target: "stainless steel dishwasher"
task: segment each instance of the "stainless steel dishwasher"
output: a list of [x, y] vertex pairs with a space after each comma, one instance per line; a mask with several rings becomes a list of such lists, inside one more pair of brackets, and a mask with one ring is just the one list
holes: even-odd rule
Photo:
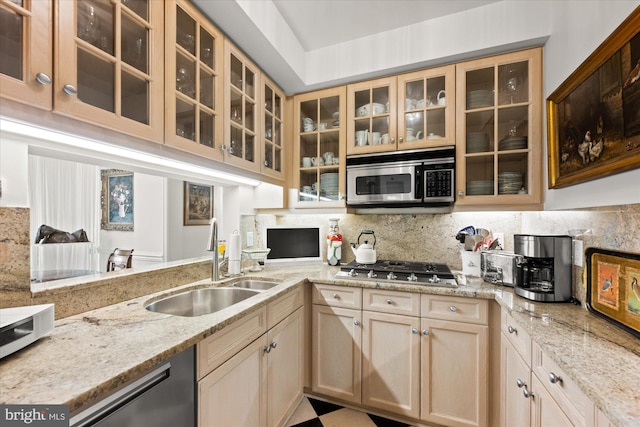
[[195, 389], [195, 352], [193, 347], [168, 359], [140, 378], [131, 382], [111, 395], [91, 406], [73, 415], [70, 420], [70, 427], [83, 427], [88, 426], [113, 427], [194, 427], [196, 418]]

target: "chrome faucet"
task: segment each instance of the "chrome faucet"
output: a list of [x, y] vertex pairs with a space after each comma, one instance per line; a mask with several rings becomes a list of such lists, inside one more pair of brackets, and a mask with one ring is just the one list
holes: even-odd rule
[[209, 240], [207, 248], [207, 251], [213, 251], [212, 266], [212, 273], [211, 280], [214, 282], [220, 280], [220, 270], [218, 248], [218, 229], [216, 217], [212, 217], [210, 221]]

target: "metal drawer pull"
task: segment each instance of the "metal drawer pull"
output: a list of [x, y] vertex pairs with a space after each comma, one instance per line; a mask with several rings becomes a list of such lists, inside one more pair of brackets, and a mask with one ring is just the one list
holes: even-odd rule
[[527, 383], [518, 378], [516, 381], [518, 388], [523, 388], [523, 394], [525, 398], [529, 398], [534, 396], [534, 394], [533, 392], [528, 390], [527, 385]]
[[525, 387], [527, 386], [526, 382], [525, 382], [518, 378], [516, 381], [516, 383], [519, 389], [520, 388]]
[[526, 387], [523, 390], [523, 394], [525, 398], [529, 398], [534, 397], [534, 393], [533, 391], [529, 391]]
[[427, 329], [423, 329], [425, 330], [422, 330], [422, 334], [426, 336], [430, 333], [429, 332]]
[[339, 299], [339, 295], [336, 293], [334, 293], [333, 296], [334, 299]]
[[562, 377], [553, 373], [554, 372], [550, 372], [548, 376], [549, 380], [552, 384], [558, 383], [558, 382], [562, 383]]
[[271, 348], [275, 349], [277, 345], [277, 344], [274, 340], [270, 345]]
[[452, 306], [449, 307], [449, 309], [450, 311], [455, 313], [457, 310], [457, 308], [456, 307], [452, 305]]
[[358, 326], [360, 325], [360, 321], [358, 320], [354, 320], [354, 325]]
[[412, 332], [413, 334], [417, 334], [418, 333], [418, 329], [416, 328], [412, 328]]
[[517, 335], [517, 329], [511, 326], [508, 326], [508, 332], [511, 333], [516, 333]]
[[391, 299], [387, 299], [386, 302], [386, 303], [390, 305], [394, 303], [393, 302]]
[[271, 347], [272, 346], [268, 345], [264, 347], [263, 350], [264, 352], [269, 353], [270, 353], [271, 349]]

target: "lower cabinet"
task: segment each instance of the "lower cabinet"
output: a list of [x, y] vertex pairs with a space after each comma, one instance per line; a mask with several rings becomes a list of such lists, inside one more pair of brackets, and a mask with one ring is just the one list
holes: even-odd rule
[[421, 327], [422, 340], [421, 347], [421, 420], [454, 427], [488, 426], [488, 354], [489, 350], [488, 305], [486, 300], [430, 295], [423, 295]]
[[[253, 426], [262, 427], [273, 427], [282, 426], [293, 412], [300, 401], [303, 389], [304, 311], [301, 298], [296, 297], [295, 306], [291, 307], [293, 292], [271, 303], [268, 307], [235, 322], [200, 343], [198, 351], [198, 366], [206, 366], [208, 370], [198, 369], [198, 426], [205, 427]], [[274, 317], [270, 313], [279, 315], [278, 319], [284, 316], [283, 305], [290, 305], [289, 314], [265, 332], [257, 335], [260, 325], [264, 326], [263, 319]], [[221, 359], [240, 343], [250, 339], [250, 343], [240, 350], [236, 350], [230, 358]]]
[[548, 426], [559, 427], [573, 427], [581, 424], [574, 423], [568, 418], [559, 405], [543, 385], [541, 380], [533, 373], [531, 384], [532, 395], [531, 400], [531, 427], [544, 427]]
[[530, 402], [528, 397], [528, 390], [531, 386], [531, 373], [529, 364], [523, 360], [506, 336], [502, 333], [501, 346], [502, 386], [500, 392], [501, 407], [502, 411], [501, 416], [501, 426], [507, 427], [529, 427], [531, 424]]

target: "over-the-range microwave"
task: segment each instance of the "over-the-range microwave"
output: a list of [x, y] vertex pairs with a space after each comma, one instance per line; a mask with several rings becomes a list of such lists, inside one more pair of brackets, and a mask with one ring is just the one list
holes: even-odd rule
[[379, 154], [348, 156], [346, 162], [347, 188], [347, 205], [354, 207], [439, 207], [452, 205], [455, 201], [455, 147], [440, 147], [430, 149]]

